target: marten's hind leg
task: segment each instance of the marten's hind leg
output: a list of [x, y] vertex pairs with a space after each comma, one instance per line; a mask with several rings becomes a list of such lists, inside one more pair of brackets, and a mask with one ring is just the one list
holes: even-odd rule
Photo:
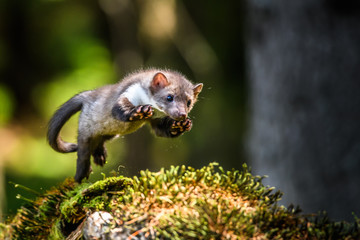
[[92, 145], [93, 145], [92, 150], [93, 148], [92, 155], [94, 159], [94, 163], [98, 165], [102, 166], [106, 163], [107, 151], [104, 145], [105, 141], [110, 139], [114, 137], [115, 136], [102, 136], [95, 140]]
[[98, 148], [96, 148], [92, 154], [94, 162], [97, 165], [103, 166], [106, 163], [107, 151], [105, 147], [106, 146], [100, 145], [102, 146], [98, 146]]
[[87, 178], [88, 178], [92, 170], [91, 168], [90, 161], [90, 140], [88, 139], [84, 139], [78, 138], [78, 148], [77, 153], [78, 157], [77, 160], [77, 166], [76, 170], [75, 181], [81, 183], [82, 179]]

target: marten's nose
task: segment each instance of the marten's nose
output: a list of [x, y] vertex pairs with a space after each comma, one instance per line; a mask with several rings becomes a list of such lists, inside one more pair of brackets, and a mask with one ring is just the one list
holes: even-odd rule
[[179, 119], [180, 118], [181, 120], [185, 120], [187, 118], [187, 114], [185, 113], [180, 113]]
[[179, 120], [185, 120], [187, 117], [187, 113], [185, 111], [181, 111], [181, 109], [177, 114], [178, 121]]

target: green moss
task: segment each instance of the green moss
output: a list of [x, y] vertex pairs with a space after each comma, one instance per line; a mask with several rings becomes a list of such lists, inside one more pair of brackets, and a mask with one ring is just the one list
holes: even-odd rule
[[182, 166], [172, 167], [168, 169], [162, 169], [158, 172], [141, 171], [139, 177], [128, 178], [122, 177], [110, 177], [92, 184], [86, 183], [79, 185], [70, 180], [38, 197], [35, 201], [20, 209], [17, 214], [7, 226], [2, 226], [13, 239], [34, 239], [34, 235], [41, 239], [58, 239], [65, 238], [71, 235], [75, 239], [81, 238], [81, 228], [87, 215], [96, 211], [108, 211], [114, 218], [115, 224], [111, 228], [121, 228], [129, 236], [143, 236], [149, 239], [155, 238], [168, 239], [247, 239], [251, 238], [270, 239], [301, 239], [305, 238], [322, 239], [351, 239], [360, 237], [359, 229], [360, 223], [359, 219], [355, 219], [355, 223], [333, 222], [324, 215], [309, 218], [301, 214], [298, 208], [278, 206], [277, 202], [282, 194], [262, 185], [262, 177], [252, 176], [245, 164], [241, 170], [224, 171], [218, 164], [212, 163], [200, 169]]
[[11, 229], [10, 225], [5, 225], [7, 224], [0, 223], [0, 239], [6, 239], [5, 237], [9, 235], [10, 235], [10, 229], [11, 231], [10, 227]]
[[114, 194], [123, 194], [122, 190], [126, 187], [131, 186], [131, 179], [126, 178], [122, 177], [110, 177], [103, 180], [95, 183], [91, 185], [87, 183], [82, 184], [76, 187], [74, 190], [67, 193], [67, 198], [61, 203], [59, 208], [62, 216], [67, 222], [76, 223], [85, 217], [87, 212], [91, 210], [94, 211], [101, 210], [105, 210], [108, 204], [109, 198]]

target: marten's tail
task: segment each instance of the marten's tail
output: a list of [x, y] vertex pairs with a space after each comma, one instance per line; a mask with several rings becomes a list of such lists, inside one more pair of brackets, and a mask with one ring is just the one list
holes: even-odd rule
[[81, 94], [76, 95], [62, 105], [55, 113], [49, 122], [48, 127], [47, 138], [50, 145], [53, 149], [59, 152], [64, 153], [74, 152], [77, 151], [78, 145], [73, 143], [69, 143], [62, 140], [60, 136], [60, 131], [63, 126], [69, 119], [72, 115], [81, 110], [83, 103]]

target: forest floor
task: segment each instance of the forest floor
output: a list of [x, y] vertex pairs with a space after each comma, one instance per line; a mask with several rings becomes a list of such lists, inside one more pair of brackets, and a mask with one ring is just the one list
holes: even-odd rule
[[200, 169], [183, 166], [172, 167], [168, 169], [162, 169], [158, 172], [141, 171], [139, 177], [128, 178], [121, 176], [109, 177], [91, 184], [89, 183], [77, 184], [72, 179], [68, 179], [58, 186], [40, 195], [34, 200], [19, 209], [16, 215], [6, 223], [0, 225], [0, 239], [137, 239], [360, 239], [360, 220], [355, 218], [353, 223], [331, 221], [325, 214], [303, 215], [300, 209], [292, 206], [286, 208], [277, 204], [282, 195], [279, 191], [274, 192], [274, 188], [265, 187], [262, 183], [262, 177], [254, 176], [249, 172], [245, 164], [241, 170], [226, 171], [216, 163], [211, 163]]

